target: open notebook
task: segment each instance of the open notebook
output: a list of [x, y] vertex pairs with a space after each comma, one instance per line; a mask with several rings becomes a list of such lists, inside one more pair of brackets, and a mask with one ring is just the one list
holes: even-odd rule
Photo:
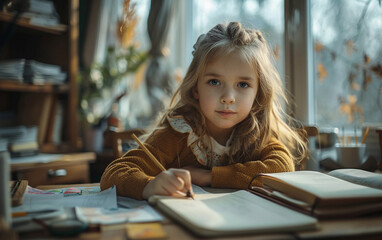
[[158, 198], [154, 201], [159, 209], [196, 234], [200, 236], [208, 237], [263, 233], [290, 232], [305, 230], [316, 229], [318, 224], [316, 219], [277, 204], [244, 190], [234, 192], [217, 194], [195, 194], [195, 200], [169, 197]]

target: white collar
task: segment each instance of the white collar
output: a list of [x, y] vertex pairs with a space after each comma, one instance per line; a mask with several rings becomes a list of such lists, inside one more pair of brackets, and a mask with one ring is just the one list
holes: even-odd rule
[[[227, 158], [223, 156], [228, 154], [233, 138], [234, 133], [232, 133], [225, 146], [220, 144], [213, 138], [209, 136], [205, 135], [202, 140], [197, 144], [190, 145], [198, 139], [198, 137], [191, 127], [182, 116], [177, 116], [175, 117], [166, 117], [170, 125], [175, 131], [183, 133], [189, 133], [187, 141], [187, 146], [189, 146], [196, 157], [199, 163], [209, 167], [227, 165]], [[210, 140], [213, 148], [211, 150], [208, 144], [207, 144]]]

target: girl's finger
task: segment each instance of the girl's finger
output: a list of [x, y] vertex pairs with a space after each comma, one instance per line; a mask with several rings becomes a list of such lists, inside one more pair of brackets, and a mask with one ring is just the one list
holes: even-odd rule
[[183, 189], [185, 185], [185, 181], [180, 177], [176, 176], [174, 173], [174, 171], [168, 171], [168, 175], [167, 182], [168, 180], [169, 184], [172, 184], [175, 188], [179, 190], [179, 189]]
[[184, 182], [184, 187], [187, 193], [188, 190], [193, 195], [191, 180], [191, 176], [189, 171], [184, 169], [170, 169], [175, 176], [182, 179]]
[[191, 187], [191, 176], [189, 171], [184, 169], [170, 169], [173, 175], [175, 175], [177, 177], [181, 178], [183, 180], [186, 187], [189, 188]]
[[162, 188], [166, 193], [166, 195], [175, 196], [179, 196], [183, 197], [186, 196], [186, 192], [182, 192], [183, 188], [182, 190], [177, 189], [174, 185], [170, 184], [166, 184], [162, 186]]
[[188, 195], [186, 193], [178, 190], [179, 191], [177, 191], [170, 196], [179, 197], [185, 197]]

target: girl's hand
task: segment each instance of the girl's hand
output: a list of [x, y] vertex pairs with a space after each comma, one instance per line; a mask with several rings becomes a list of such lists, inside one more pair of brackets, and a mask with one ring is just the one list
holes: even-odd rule
[[148, 199], [150, 196], [155, 195], [182, 196], [186, 196], [188, 190], [193, 195], [191, 183], [191, 176], [189, 171], [184, 169], [169, 169], [164, 171], [159, 174], [153, 179], [147, 183], [143, 190], [142, 195], [143, 199]]
[[212, 177], [211, 170], [209, 170], [193, 167], [195, 166], [187, 166], [183, 168], [187, 170], [190, 172], [192, 181], [193, 184], [204, 187], [205, 186], [210, 186]]

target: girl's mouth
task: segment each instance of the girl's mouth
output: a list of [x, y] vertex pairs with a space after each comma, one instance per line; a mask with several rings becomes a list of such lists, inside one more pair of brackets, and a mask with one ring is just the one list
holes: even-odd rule
[[224, 110], [222, 111], [216, 111], [218, 114], [224, 117], [229, 117], [237, 113], [234, 112], [229, 110]]

